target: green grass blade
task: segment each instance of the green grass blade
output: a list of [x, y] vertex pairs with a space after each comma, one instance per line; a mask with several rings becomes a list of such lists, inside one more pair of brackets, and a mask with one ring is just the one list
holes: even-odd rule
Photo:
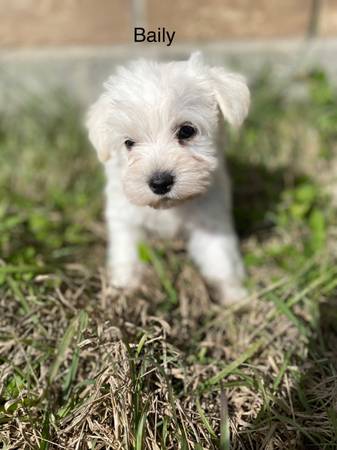
[[136, 434], [136, 441], [135, 450], [143, 450], [144, 447], [143, 447], [145, 432], [145, 427], [147, 415], [146, 410], [144, 410], [142, 414], [138, 423]]
[[141, 243], [139, 247], [140, 258], [145, 262], [149, 262], [152, 264], [155, 271], [166, 293], [172, 304], [176, 304], [178, 300], [177, 293], [172, 283], [165, 267], [165, 263], [162, 257], [145, 243]]
[[147, 339], [148, 335], [147, 333], [144, 333], [139, 342], [136, 349], [136, 356], [137, 358], [140, 354], [142, 350], [143, 346], [144, 346]]
[[272, 293], [268, 296], [278, 309], [279, 312], [283, 314], [296, 326], [300, 333], [304, 336], [308, 336], [310, 330], [305, 327], [305, 326], [294, 314], [287, 303], [281, 300], [275, 295]]
[[76, 318], [71, 321], [62, 338], [57, 348], [56, 352], [56, 356], [54, 361], [50, 368], [49, 373], [49, 383], [52, 383], [55, 379], [57, 375], [59, 369], [63, 361], [65, 360], [67, 351], [71, 344], [72, 340], [75, 335], [77, 327], [77, 320]]
[[205, 384], [206, 388], [221, 382], [219, 381], [231, 374], [234, 370], [251, 357], [264, 345], [265, 341], [264, 339], [260, 339], [253, 344], [235, 360], [227, 366], [214, 376], [209, 379]]
[[63, 384], [63, 388], [64, 394], [66, 398], [68, 397], [73, 383], [76, 377], [79, 361], [80, 350], [78, 346], [82, 338], [84, 332], [87, 327], [88, 323], [88, 314], [84, 311], [80, 311], [79, 315], [77, 318], [78, 327], [77, 336], [77, 346], [74, 350], [72, 360], [65, 379]]
[[196, 404], [197, 410], [204, 425], [207, 430], [212, 437], [215, 438], [217, 437], [215, 432], [214, 431], [201, 406], [200, 401], [197, 397]]
[[[14, 274], [35, 273], [43, 273], [49, 270], [48, 269], [47, 267], [43, 266], [43, 267], [32, 265], [7, 265], [7, 264], [3, 266], [0, 266], [0, 273], [1, 275]], [[53, 268], [49, 268], [51, 271], [52, 269]]]
[[39, 450], [46, 450], [49, 448], [50, 432], [50, 412], [47, 410], [45, 414], [45, 415], [42, 428], [41, 438], [41, 442], [39, 448]]
[[229, 423], [228, 404], [223, 385], [222, 381], [220, 385], [221, 389], [221, 395], [220, 399], [221, 399], [220, 411], [221, 415], [220, 426], [220, 446], [219, 444], [220, 449], [218, 450], [230, 450], [230, 427]]
[[279, 386], [288, 366], [289, 362], [292, 352], [290, 351], [288, 351], [285, 356], [282, 365], [278, 374], [273, 384], [273, 389], [276, 390], [277, 390], [278, 386]]
[[166, 415], [165, 417], [164, 415], [162, 424], [161, 441], [161, 448], [162, 450], [166, 450], [167, 449], [166, 442], [167, 444], [168, 433], [169, 419]]
[[27, 314], [31, 311], [30, 307], [24, 295], [21, 291], [17, 282], [11, 277], [7, 277], [8, 284], [9, 284], [15, 297], [19, 301], [24, 312]]

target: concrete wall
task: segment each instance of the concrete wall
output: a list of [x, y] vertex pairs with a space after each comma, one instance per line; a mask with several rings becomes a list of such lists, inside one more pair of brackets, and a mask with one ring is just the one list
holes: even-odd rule
[[[224, 65], [243, 72], [250, 80], [266, 66], [272, 70], [274, 78], [290, 76], [314, 66], [320, 66], [330, 74], [333, 81], [337, 82], [337, 0], [0, 0], [0, 109], [7, 109], [22, 101], [33, 92], [42, 96], [51, 90], [61, 88], [68, 95], [79, 101], [86, 107], [97, 95], [103, 82], [114, 70], [115, 66], [133, 58], [144, 57], [164, 60], [181, 59], [188, 57], [191, 51], [198, 49], [203, 51], [208, 62], [215, 65]], [[176, 32], [174, 44], [167, 48], [165, 44], [142, 44], [133, 42], [133, 27], [141, 25], [154, 30], [163, 26]]]
[[0, 0], [0, 48], [89, 45], [106, 45], [131, 43], [133, 39], [133, 26], [143, 24], [151, 29], [156, 30], [159, 25], [176, 31], [176, 42], [209, 42], [214, 40], [235, 39], [296, 38], [303, 37], [311, 26], [315, 8], [318, 13], [318, 36], [323, 37], [337, 36], [337, 0], [121, 0]]

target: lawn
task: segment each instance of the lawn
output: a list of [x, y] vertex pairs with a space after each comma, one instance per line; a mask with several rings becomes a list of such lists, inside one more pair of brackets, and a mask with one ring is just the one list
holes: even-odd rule
[[228, 159], [234, 187], [234, 213], [248, 274], [249, 298], [227, 308], [217, 305], [209, 290], [186, 254], [182, 242], [145, 242], [140, 245], [139, 256], [149, 267], [149, 275], [141, 290], [130, 298], [108, 287], [104, 269], [106, 240], [103, 216], [103, 172], [82, 128], [83, 114], [64, 92], [51, 93], [49, 98], [30, 98], [16, 112], [0, 114], [0, 445], [5, 449], [127, 449], [131, 450], [208, 449], [337, 449], [337, 123], [337, 95], [322, 72], [316, 71], [273, 86], [264, 75], [252, 85], [253, 104], [250, 116], [242, 130], [235, 134], [228, 131]]

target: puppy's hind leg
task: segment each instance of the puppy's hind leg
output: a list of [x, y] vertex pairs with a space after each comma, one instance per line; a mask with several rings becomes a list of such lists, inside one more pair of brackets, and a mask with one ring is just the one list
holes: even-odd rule
[[197, 228], [192, 231], [190, 237], [188, 247], [189, 253], [191, 257], [199, 267], [202, 274], [218, 291], [222, 303], [227, 304], [243, 298], [248, 294], [242, 284], [245, 276], [244, 268], [239, 250], [237, 238], [234, 232], [229, 230], [225, 233], [209, 231], [201, 228]]

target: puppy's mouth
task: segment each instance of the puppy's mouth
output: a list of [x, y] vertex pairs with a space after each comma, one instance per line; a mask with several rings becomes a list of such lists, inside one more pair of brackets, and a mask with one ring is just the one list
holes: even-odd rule
[[155, 209], [168, 209], [178, 205], [176, 204], [181, 203], [181, 201], [167, 197], [163, 196], [165, 197], [162, 197], [156, 201], [149, 204], [149, 206]]
[[159, 198], [155, 201], [149, 203], [148, 206], [149, 206], [155, 209], [167, 209], [175, 207], [201, 196], [205, 193], [203, 192], [199, 192], [201, 193], [197, 193], [181, 198], [174, 198], [167, 196], [163, 196]]

